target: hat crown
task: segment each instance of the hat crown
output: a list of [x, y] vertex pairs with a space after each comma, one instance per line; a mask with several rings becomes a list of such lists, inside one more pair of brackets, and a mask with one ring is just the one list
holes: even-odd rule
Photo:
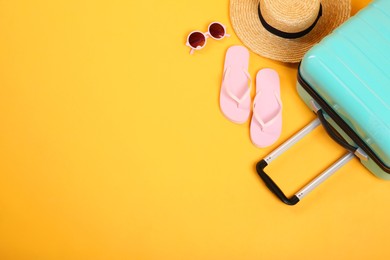
[[260, 0], [260, 7], [262, 15], [267, 23], [273, 27], [279, 30], [289, 33], [294, 33], [302, 31], [306, 29], [312, 25], [316, 20], [318, 16], [320, 8], [320, 0]]

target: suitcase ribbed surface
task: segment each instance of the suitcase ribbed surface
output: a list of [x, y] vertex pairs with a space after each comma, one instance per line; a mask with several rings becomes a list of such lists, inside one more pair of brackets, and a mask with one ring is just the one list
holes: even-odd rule
[[361, 138], [386, 165], [390, 167], [390, 0], [377, 0], [357, 14], [311, 49], [305, 56], [302, 62], [300, 72], [302, 76], [310, 85], [344, 120]]

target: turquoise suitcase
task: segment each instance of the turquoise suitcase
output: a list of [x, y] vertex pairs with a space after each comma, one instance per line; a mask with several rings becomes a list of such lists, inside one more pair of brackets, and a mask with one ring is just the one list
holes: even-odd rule
[[[316, 113], [318, 118], [258, 163], [256, 168], [258, 173], [269, 189], [286, 204], [293, 205], [298, 202], [308, 193], [334, 173], [337, 169], [356, 156], [366, 168], [376, 176], [383, 179], [390, 180], [390, 0], [376, 0], [347, 21], [307, 52], [299, 66], [297, 90], [306, 105]], [[264, 171], [265, 167], [280, 154], [320, 124], [324, 127], [327, 133], [338, 143], [349, 151], [343, 157], [292, 197], [288, 198]]]

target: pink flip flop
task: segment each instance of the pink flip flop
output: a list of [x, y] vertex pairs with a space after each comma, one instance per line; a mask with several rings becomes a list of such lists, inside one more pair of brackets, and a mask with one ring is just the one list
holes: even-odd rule
[[248, 50], [242, 46], [232, 46], [227, 51], [225, 58], [223, 78], [220, 94], [220, 107], [223, 114], [231, 121], [237, 123], [245, 123], [249, 117], [251, 104], [250, 91], [251, 80], [248, 72], [249, 56]]
[[256, 94], [253, 105], [253, 114], [250, 127], [250, 136], [253, 144], [261, 148], [269, 146], [276, 142], [276, 140], [280, 137], [282, 126], [282, 103], [280, 97], [280, 82], [278, 74], [275, 70], [266, 68], [259, 71], [256, 77]]

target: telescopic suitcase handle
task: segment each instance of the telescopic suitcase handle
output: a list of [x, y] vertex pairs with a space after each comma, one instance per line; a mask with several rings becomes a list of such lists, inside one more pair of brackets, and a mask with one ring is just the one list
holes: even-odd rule
[[[257, 172], [268, 188], [271, 191], [283, 202], [288, 205], [296, 205], [302, 198], [332, 175], [341, 167], [353, 158], [355, 153], [360, 158], [365, 156], [361, 149], [353, 146], [343, 139], [326, 120], [321, 108], [316, 111], [318, 118], [311, 122], [304, 128], [282, 144], [277, 148], [273, 152], [257, 163], [256, 168]], [[349, 151], [349, 152], [337, 161], [294, 195], [292, 197], [288, 198], [273, 180], [265, 173], [264, 168], [272, 161], [287, 150], [293, 145], [321, 124], [321, 123], [331, 138]]]

